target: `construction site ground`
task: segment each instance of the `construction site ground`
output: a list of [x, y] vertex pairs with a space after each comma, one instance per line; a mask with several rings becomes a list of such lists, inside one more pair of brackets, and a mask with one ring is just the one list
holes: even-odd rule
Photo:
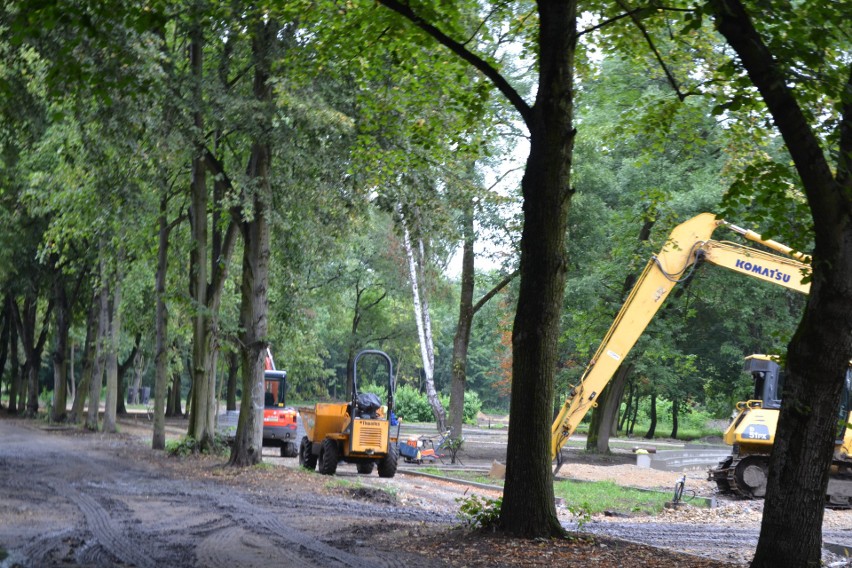
[[[573, 532], [571, 538], [529, 541], [463, 529], [457, 515], [460, 499], [475, 494], [496, 499], [500, 489], [460, 484], [422, 475], [423, 465], [403, 464], [394, 479], [358, 475], [353, 465], [341, 464], [334, 478], [299, 469], [296, 458], [280, 458], [276, 449], [265, 449], [262, 467], [227, 468], [227, 456], [172, 457], [150, 449], [151, 424], [144, 414], [121, 418], [118, 434], [91, 433], [72, 426], [51, 426], [42, 421], [11, 418], [1, 415], [0, 426], [0, 567], [33, 566], [193, 566], [218, 567], [287, 566], [470, 567], [575, 565], [719, 567], [748, 564], [760, 529], [761, 502], [719, 500], [717, 508], [680, 507], [656, 516], [596, 516], [579, 527], [567, 507], [557, 506], [561, 522]], [[638, 440], [614, 440], [612, 456], [586, 455], [579, 440], [572, 443], [560, 476], [589, 480], [612, 480], [617, 484], [669, 492], [682, 474], [636, 467], [632, 447]], [[506, 429], [495, 422], [466, 430], [464, 447], [459, 456], [465, 467], [484, 471], [505, 459]], [[824, 534], [827, 542], [845, 543], [852, 534], [852, 511], [826, 511]], [[703, 470], [686, 471], [688, 494], [711, 497], [715, 491]], [[186, 421], [176, 418], [167, 423], [167, 439], [177, 439], [186, 433]], [[827, 546], [823, 562], [839, 566], [848, 562], [837, 547]], [[429, 434], [429, 426], [404, 426], [402, 437]], [[447, 472], [463, 467], [437, 464]]]

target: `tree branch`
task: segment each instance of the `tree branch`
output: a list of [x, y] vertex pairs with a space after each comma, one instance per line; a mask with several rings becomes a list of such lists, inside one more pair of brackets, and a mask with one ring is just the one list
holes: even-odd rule
[[685, 100], [688, 95], [682, 92], [674, 76], [666, 64], [643, 23], [635, 11], [631, 11], [626, 4], [624, 0], [617, 0], [618, 4], [627, 12], [633, 22], [640, 31], [648, 44], [651, 50], [664, 72], [668, 80], [681, 102]]
[[[737, 54], [752, 83], [756, 86], [786, 144], [802, 182], [813, 219], [836, 219], [838, 215], [848, 215], [849, 199], [838, 193], [824, 190], [836, 182], [825, 154], [801, 107], [788, 86], [785, 75], [755, 27], [740, 0], [712, 0], [709, 4], [713, 11], [717, 28]], [[831, 242], [834, 237], [823, 233], [824, 226], [818, 223], [814, 225], [817, 242]]]
[[840, 136], [839, 149], [839, 153], [837, 165], [837, 181], [848, 194], [852, 194], [852, 64], [849, 65], [849, 75], [844, 90], [841, 122], [839, 126]]
[[632, 11], [629, 11], [614, 17], [608, 19], [596, 25], [578, 32], [577, 36], [580, 37], [598, 30], [627, 17], [631, 17], [646, 9], [644, 8], [637, 8]]
[[470, 51], [462, 44], [448, 36], [438, 28], [417, 15], [410, 7], [396, 0], [378, 0], [378, 3], [396, 12], [411, 22], [461, 58], [472, 65], [491, 81], [519, 113], [528, 126], [532, 123], [532, 109], [516, 90], [512, 87], [499, 71], [486, 61]]
[[492, 298], [501, 290], [511, 282], [519, 274], [519, 270], [515, 270], [515, 271], [506, 276], [477, 302], [472, 309], [472, 313], [475, 314]]

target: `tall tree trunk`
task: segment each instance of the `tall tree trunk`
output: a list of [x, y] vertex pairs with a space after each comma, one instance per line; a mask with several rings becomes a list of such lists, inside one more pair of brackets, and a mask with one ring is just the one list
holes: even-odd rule
[[467, 359], [472, 323], [474, 315], [473, 304], [475, 265], [474, 245], [475, 241], [474, 226], [474, 205], [472, 201], [467, 200], [462, 215], [463, 248], [459, 312], [457, 325], [453, 343], [451, 370], [450, 418], [451, 422], [450, 435], [454, 440], [460, 439], [462, 435], [464, 408], [464, 395], [466, 388], [466, 377]]
[[434, 383], [434, 350], [427, 292], [425, 288], [425, 262], [422, 239], [417, 238], [418, 248], [414, 248], [408, 222], [403, 214], [401, 205], [398, 209], [403, 232], [403, 243], [408, 262], [410, 283], [412, 292], [414, 309], [420, 347], [426, 394], [436, 420], [436, 425], [439, 432], [446, 432], [446, 414], [438, 396]]
[[[17, 325], [12, 324], [10, 330], [10, 370], [11, 374], [10, 381], [10, 385], [9, 404], [7, 412], [10, 414], [17, 414], [21, 387], [21, 368], [18, 354], [19, 346]], [[14, 319], [15, 301], [11, 296], [7, 298], [9, 313]]]
[[678, 434], [679, 414], [679, 403], [677, 398], [673, 398], [672, 403], [672, 426], [671, 439], [677, 439]]
[[[804, 315], [788, 347], [786, 366], [787, 373], [770, 466], [760, 537], [752, 566], [819, 566], [821, 561], [822, 529], [825, 496], [833, 456], [837, 413], [852, 351], [852, 200], [852, 67], [847, 63], [845, 84], [840, 92], [825, 92], [826, 97], [842, 101], [838, 133], [827, 153], [822, 146], [824, 138], [818, 136], [798, 102], [784, 67], [755, 28], [750, 15], [739, 0], [715, 0], [708, 5], [713, 11], [717, 28], [737, 54], [752, 83], [756, 86], [785, 142], [800, 178], [813, 219], [815, 248], [813, 252], [811, 288]], [[832, 169], [826, 154], [837, 156], [836, 166]]]
[[576, 42], [576, 2], [558, 2], [538, 1], [539, 25], [540, 70], [536, 101], [525, 119], [530, 131], [530, 152], [522, 182], [524, 222], [521, 239], [520, 284], [518, 303], [513, 329], [513, 372], [507, 454], [507, 466], [500, 525], [510, 534], [529, 537], [545, 537], [562, 534], [563, 530], [556, 516], [553, 491], [550, 447], [554, 378], [557, 362], [557, 347], [566, 271], [565, 238], [571, 194], [570, 177], [575, 130], [573, 124], [573, 73]]
[[121, 287], [117, 276], [109, 294], [108, 323], [106, 341], [105, 370], [106, 382], [105, 405], [103, 424], [103, 431], [111, 433], [117, 432], [116, 418], [118, 407], [118, 400], [123, 397], [119, 394], [119, 373], [118, 354], [120, 330], [120, 313]]
[[60, 270], [56, 270], [54, 286], [55, 308], [56, 342], [53, 354], [54, 385], [53, 402], [51, 421], [56, 422], [64, 422], [67, 417], [67, 389], [68, 367], [68, 341], [71, 322], [70, 307], [65, 287], [65, 283]]
[[650, 395], [650, 425], [648, 430], [644, 437], [646, 439], [653, 439], [654, 437], [657, 424], [657, 396], [655, 391], [652, 391]]
[[239, 368], [239, 353], [233, 351], [228, 354], [228, 376], [226, 398], [226, 408], [228, 411], [232, 411], [236, 410], [236, 400], [237, 380]]
[[154, 409], [152, 443], [152, 449], [159, 450], [165, 450], [165, 408], [168, 377], [168, 311], [165, 299], [168, 265], [169, 227], [167, 218], [168, 212], [168, 198], [164, 195], [161, 199], [158, 220], [158, 239], [157, 270], [155, 284], [155, 295], [156, 299], [155, 312], [155, 362]]
[[[135, 404], [139, 403], [138, 385], [135, 384], [128, 389], [125, 378], [129, 370], [134, 367], [140, 354], [142, 336], [141, 332], [137, 332], [134, 341], [134, 345], [130, 352], [124, 361], [117, 363], [117, 395], [116, 413], [120, 416], [127, 416], [128, 414], [125, 404], [124, 392], [133, 392], [133, 397], [129, 402]], [[141, 383], [141, 371], [138, 376], [138, 379]]]
[[585, 451], [604, 454], [610, 453], [609, 442], [615, 421], [617, 420], [618, 412], [628, 376], [632, 370], [632, 364], [621, 364], [614, 377], [605, 387], [597, 399], [597, 406], [592, 416]]
[[99, 294], [93, 293], [89, 306], [86, 327], [86, 336], [84, 346], [81, 378], [69, 417], [69, 422], [78, 423], [83, 414], [87, 398], [89, 396], [92, 377], [95, 364], [98, 327], [99, 303]]
[[[208, 246], [211, 241], [208, 228], [208, 199], [206, 169], [212, 169], [215, 176], [214, 184], [225, 184], [231, 188], [229, 179], [220, 162], [207, 149], [202, 138], [195, 140], [195, 153], [192, 163], [190, 220], [193, 243], [190, 261], [190, 294], [198, 308], [192, 319], [192, 364], [190, 398], [187, 402], [189, 416], [188, 435], [195, 439], [200, 450], [211, 449], [215, 436], [215, 424], [217, 411], [216, 384], [218, 349], [218, 316], [230, 259], [238, 231], [232, 220], [221, 239], [217, 233], [220, 229], [218, 224], [213, 224], [213, 250], [208, 253]], [[205, 131], [203, 107], [202, 84], [204, 80], [202, 52], [204, 44], [203, 27], [200, 16], [196, 14], [197, 19], [190, 32], [189, 60], [193, 83], [192, 99], [195, 130], [200, 135]], [[208, 255], [215, 260], [212, 264]]]
[[19, 310], [16, 302], [12, 302], [12, 312], [26, 358], [25, 367], [25, 375], [27, 388], [25, 416], [34, 417], [38, 414], [39, 375], [42, 355], [49, 329], [49, 323], [53, 307], [53, 299], [48, 303], [44, 315], [44, 320], [38, 337], [36, 337], [36, 330], [38, 315], [38, 299], [35, 294], [25, 297], [23, 313]]
[[[90, 430], [95, 431], [99, 430], [99, 418], [101, 391], [103, 386], [103, 381], [107, 344], [109, 309], [108, 287], [104, 281], [101, 286], [98, 296], [98, 320], [95, 344], [95, 355], [92, 376], [90, 383], [89, 404], [85, 427]], [[106, 273], [103, 267], [104, 261], [102, 258], [101, 263], [102, 267], [101, 274]]]
[[[0, 331], [0, 392], [2, 392], [3, 377], [9, 352], [10, 336], [12, 317], [9, 304], [10, 300], [8, 295], [3, 303], [2, 312], [2, 331]], [[12, 378], [14, 374], [14, 369], [10, 374], [9, 385], [11, 390]], [[1, 409], [3, 404], [0, 404]]]
[[571, 168], [575, 131], [573, 121], [573, 77], [577, 35], [576, 24], [577, 0], [558, 1], [538, 0], [538, 80], [535, 103], [531, 108], [497, 70], [414, 12], [408, 5], [397, 0], [378, 0], [384, 5], [404, 16], [486, 75], [521, 115], [529, 131], [530, 151], [522, 184], [524, 221], [521, 238], [520, 289], [513, 331], [513, 368], [506, 479], [499, 523], [508, 534], [529, 537], [547, 537], [564, 534], [557, 518], [553, 494], [550, 446], [554, 379], [557, 361], [557, 346], [567, 264], [564, 245], [571, 195]]
[[[192, 400], [188, 435], [195, 439], [202, 448], [209, 446], [214, 434], [207, 410], [207, 401], [212, 388], [207, 371], [210, 342], [210, 325], [207, 307], [208, 279], [208, 201], [205, 159], [202, 150], [204, 141], [198, 139], [192, 162], [191, 200], [190, 213], [192, 240], [190, 290], [196, 309], [192, 317]], [[199, 20], [194, 23], [190, 33], [189, 60], [192, 76], [192, 97], [194, 125], [199, 137], [205, 131], [202, 94], [203, 72], [203, 54], [204, 38], [200, 15], [196, 14]]]
[[[243, 395], [237, 431], [229, 460], [230, 466], [248, 466], [262, 462], [264, 365], [268, 342], [268, 289], [270, 246], [269, 216], [271, 208], [271, 190], [269, 178], [271, 155], [269, 143], [265, 138], [270, 126], [265, 119], [257, 125], [259, 134], [253, 143], [248, 170], [248, 178], [258, 183], [252, 197], [253, 218], [249, 221], [242, 221], [241, 226], [244, 243], [240, 318], [242, 331], [240, 345], [243, 374]], [[255, 72], [253, 90], [256, 99], [264, 105], [269, 105], [272, 95], [272, 89], [269, 83], [270, 71], [278, 27], [274, 19], [266, 22], [256, 22], [253, 27], [252, 48]]]

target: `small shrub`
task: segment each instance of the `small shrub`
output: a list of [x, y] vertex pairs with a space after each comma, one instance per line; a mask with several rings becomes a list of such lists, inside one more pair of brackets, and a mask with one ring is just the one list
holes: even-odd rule
[[228, 455], [230, 449], [226, 439], [219, 436], [214, 437], [210, 447], [203, 450], [197, 441], [192, 436], [187, 436], [179, 440], [168, 440], [166, 443], [166, 452], [172, 456], [185, 457], [192, 454]]
[[590, 507], [588, 503], [584, 502], [582, 505], [576, 506], [567, 506], [568, 511], [577, 519], [578, 526], [578, 530], [581, 530], [591, 519]]
[[420, 393], [416, 388], [408, 385], [402, 385], [397, 389], [395, 399], [395, 414], [399, 417], [407, 422], [430, 422], [434, 420], [434, 416], [431, 408], [425, 395]]
[[499, 522], [502, 504], [502, 497], [494, 499], [482, 497], [475, 494], [469, 497], [457, 498], [456, 502], [460, 504], [459, 511], [457, 517], [462, 520], [464, 524], [473, 529], [481, 528], [485, 529], [490, 528], [495, 530]]
[[384, 404], [388, 403], [387, 402], [387, 386], [378, 385], [374, 384], [367, 384], [363, 385], [360, 385], [359, 390], [363, 393], [370, 393], [374, 394], [379, 397], [380, 401]]
[[184, 457], [198, 452], [198, 445], [195, 439], [189, 435], [179, 440], [166, 440], [166, 451], [169, 455], [174, 456]]
[[478, 394], [474, 391], [466, 390], [464, 394], [464, 403], [463, 420], [465, 424], [477, 426], [477, 418], [482, 408], [482, 402]]

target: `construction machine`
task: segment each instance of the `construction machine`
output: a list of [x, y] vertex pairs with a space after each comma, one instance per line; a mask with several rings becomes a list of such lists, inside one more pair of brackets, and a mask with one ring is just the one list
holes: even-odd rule
[[[296, 409], [286, 404], [286, 395], [288, 387], [286, 371], [276, 369], [271, 350], [267, 349], [264, 371], [264, 396], [262, 442], [263, 447], [279, 447], [281, 457], [296, 457], [298, 453], [296, 444], [298, 417]], [[230, 410], [218, 415], [217, 420], [217, 431], [228, 443], [232, 443], [236, 435], [239, 418], [239, 410]]]
[[[699, 265], [704, 261], [805, 294], [809, 294], [810, 258], [776, 241], [763, 239], [759, 234], [718, 219], [713, 214], [703, 213], [675, 227], [661, 251], [650, 259], [577, 385], [573, 386], [552, 426], [551, 455], [557, 462], [556, 472], [561, 466], [561, 449], [589, 410], [597, 404], [596, 399], [675, 286], [690, 279]], [[721, 491], [744, 497], [759, 498], [765, 493], [769, 453], [774, 440], [784, 377], [777, 362], [766, 356], [752, 356], [746, 360], [746, 368], [755, 378], [755, 399], [737, 404], [738, 413], [725, 434], [725, 441], [732, 446], [732, 454], [708, 473]], [[847, 371], [847, 390], [839, 412], [840, 425], [826, 501], [829, 506], [846, 507], [852, 505], [852, 432], [845, 427], [850, 420], [850, 375]], [[711, 236], [718, 227], [724, 227], [750, 241], [755, 242], [781, 255], [732, 242], [711, 240]]]
[[[688, 280], [702, 262], [708, 262], [748, 276], [773, 283], [805, 294], [809, 292], [810, 285], [806, 278], [810, 274], [809, 257], [775, 241], [763, 239], [759, 234], [718, 219], [712, 213], [703, 213], [675, 227], [661, 251], [650, 259], [583, 374], [578, 384], [572, 387], [560, 411], [552, 425], [551, 458], [557, 460], [556, 472], [561, 466], [561, 449], [590, 409], [597, 405], [596, 399], [627, 355], [675, 286]], [[711, 240], [711, 236], [718, 227], [724, 227], [744, 238], [787, 256], [783, 256], [733, 242]]]
[[[736, 414], [724, 434], [725, 443], [732, 446], [732, 454], [708, 472], [708, 479], [715, 482], [720, 492], [748, 498], [762, 498], [765, 494], [768, 475], [769, 456], [774, 442], [784, 380], [784, 372], [776, 357], [764, 355], [752, 355], [746, 358], [744, 368], [754, 379], [753, 399], [736, 403]], [[835, 508], [849, 508], [852, 502], [852, 429], [848, 428], [850, 421], [850, 392], [852, 385], [852, 367], [847, 372], [840, 407], [838, 411], [838, 427], [825, 505]]]
[[[334, 475], [340, 461], [356, 464], [358, 474], [370, 474], [376, 468], [380, 477], [393, 478], [397, 469], [399, 427], [394, 418], [393, 409], [395, 387], [392, 362], [388, 355], [379, 350], [363, 350], [354, 358], [350, 401], [335, 403], [318, 403], [313, 407], [299, 408], [306, 434], [301, 441], [299, 451], [299, 463], [308, 470], [317, 468], [320, 474]], [[387, 392], [384, 404], [376, 394], [360, 391], [358, 371], [360, 361], [364, 356], [378, 357], [385, 365], [387, 376]], [[398, 426], [393, 432], [391, 426]]]
[[286, 406], [287, 374], [284, 370], [266, 369], [264, 373], [264, 393], [263, 436], [262, 445], [266, 447], [279, 447], [281, 457], [296, 457], [298, 453], [296, 444], [297, 428], [297, 411], [292, 407]]

